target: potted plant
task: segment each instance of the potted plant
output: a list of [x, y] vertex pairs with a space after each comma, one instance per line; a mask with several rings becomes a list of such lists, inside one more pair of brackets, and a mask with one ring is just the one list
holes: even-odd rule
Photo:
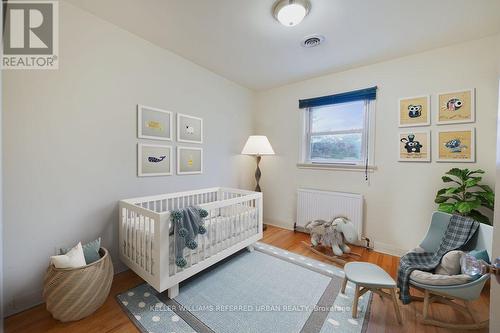
[[434, 203], [439, 204], [438, 210], [446, 213], [457, 214], [464, 216], [468, 216], [479, 222], [491, 225], [492, 224], [489, 218], [481, 213], [478, 209], [482, 207], [492, 210], [494, 209], [494, 191], [487, 185], [479, 184], [483, 178], [479, 175], [486, 173], [482, 170], [475, 170], [452, 168], [442, 178], [443, 182], [447, 183], [452, 186], [438, 190]]

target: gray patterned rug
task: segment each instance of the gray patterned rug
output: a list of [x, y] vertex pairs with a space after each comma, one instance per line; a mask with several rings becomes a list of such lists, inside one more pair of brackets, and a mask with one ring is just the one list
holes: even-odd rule
[[345, 295], [340, 293], [340, 289], [343, 273], [339, 268], [268, 245], [257, 242], [255, 252], [241, 251], [207, 270], [193, 277], [181, 284], [180, 295], [173, 300], [168, 298], [165, 293], [159, 294], [147, 284], [140, 285], [117, 296], [117, 300], [129, 317], [142, 332], [152, 333], [169, 332], [183, 333], [200, 332], [257, 333], [264, 332], [291, 333], [364, 332], [367, 324], [371, 299], [370, 293], [365, 294], [359, 301], [358, 318], [351, 319], [351, 308], [354, 289], [352, 284], [348, 283]]

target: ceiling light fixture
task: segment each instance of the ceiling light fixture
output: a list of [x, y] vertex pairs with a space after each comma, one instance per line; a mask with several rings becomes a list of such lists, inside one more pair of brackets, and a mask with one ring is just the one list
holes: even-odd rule
[[311, 7], [311, 4], [309, 0], [277, 0], [273, 6], [273, 15], [275, 19], [285, 26], [294, 26], [300, 23], [309, 12]]

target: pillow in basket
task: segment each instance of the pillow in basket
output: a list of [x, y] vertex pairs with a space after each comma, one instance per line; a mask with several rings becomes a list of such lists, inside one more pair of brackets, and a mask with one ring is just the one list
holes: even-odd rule
[[[85, 259], [87, 265], [92, 263], [100, 259], [99, 251], [100, 247], [101, 239], [99, 236], [99, 238], [82, 246]], [[61, 248], [60, 250], [60, 254], [64, 254], [68, 253], [71, 249], [67, 248]]]
[[51, 258], [51, 263], [57, 268], [76, 268], [81, 267], [86, 265], [84, 254], [82, 247], [81, 242], [78, 244], [65, 254], [61, 255], [53, 256]]

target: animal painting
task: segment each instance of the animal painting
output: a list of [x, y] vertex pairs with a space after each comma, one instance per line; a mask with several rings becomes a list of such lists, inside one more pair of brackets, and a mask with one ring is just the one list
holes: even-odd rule
[[410, 104], [408, 107], [408, 114], [410, 118], [417, 118], [421, 116], [422, 109], [422, 105], [416, 105]]
[[410, 134], [405, 138], [401, 138], [400, 141], [401, 142], [405, 144], [404, 148], [407, 152], [408, 153], [420, 153], [423, 146], [420, 142], [415, 140], [415, 136], [414, 134]]
[[455, 153], [460, 153], [465, 148], [467, 148], [467, 146], [462, 144], [460, 139], [454, 139], [447, 141], [444, 145], [450, 152]]
[[166, 157], [167, 156], [161, 156], [157, 157], [152, 156], [148, 157], [148, 161], [152, 163], [158, 163], [163, 161]]
[[458, 98], [452, 98], [448, 100], [445, 107], [447, 111], [456, 111], [460, 109], [463, 105], [464, 104], [462, 100]]

